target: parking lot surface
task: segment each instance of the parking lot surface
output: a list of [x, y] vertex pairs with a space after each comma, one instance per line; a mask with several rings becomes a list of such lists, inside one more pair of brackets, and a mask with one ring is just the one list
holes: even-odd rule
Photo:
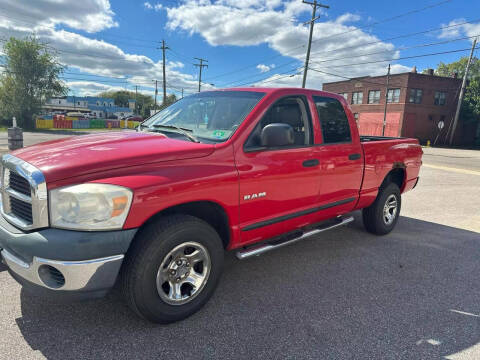
[[0, 275], [0, 358], [97, 359], [155, 358], [160, 359], [256, 359], [480, 359], [480, 151], [425, 149], [424, 163], [417, 188], [403, 196], [402, 215], [395, 230], [387, 236], [377, 237], [364, 231], [360, 213], [355, 213], [355, 222], [350, 225], [255, 258], [238, 261], [231, 252], [226, 255], [225, 272], [214, 296], [201, 311], [184, 321], [166, 326], [151, 324], [137, 318], [126, 306], [115, 290], [105, 299], [80, 303], [65, 304], [34, 297], [23, 291], [2, 266]]

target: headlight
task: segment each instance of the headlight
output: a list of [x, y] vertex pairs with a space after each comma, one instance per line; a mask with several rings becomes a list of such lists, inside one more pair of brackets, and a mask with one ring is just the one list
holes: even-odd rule
[[104, 230], [121, 229], [128, 214], [132, 198], [132, 190], [115, 185], [90, 183], [55, 189], [50, 192], [50, 218], [52, 227], [79, 230]]

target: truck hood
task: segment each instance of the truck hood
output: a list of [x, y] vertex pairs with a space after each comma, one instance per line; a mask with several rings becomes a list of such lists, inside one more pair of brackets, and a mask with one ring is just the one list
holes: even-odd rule
[[42, 171], [47, 182], [51, 182], [86, 174], [142, 164], [203, 157], [211, 154], [214, 150], [214, 145], [197, 143], [173, 139], [159, 133], [148, 133], [128, 131], [101, 133], [91, 135], [75, 136], [42, 143], [12, 152], [13, 155], [33, 165]]

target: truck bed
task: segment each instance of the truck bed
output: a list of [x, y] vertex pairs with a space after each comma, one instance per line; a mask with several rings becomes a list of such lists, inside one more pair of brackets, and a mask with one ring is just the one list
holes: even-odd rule
[[389, 171], [396, 167], [403, 167], [406, 173], [405, 177], [406, 186], [404, 190], [408, 190], [411, 183], [415, 181], [418, 176], [421, 163], [421, 157], [422, 151], [417, 139], [404, 137], [400, 138], [393, 137], [373, 136], [360, 136], [360, 138], [364, 154], [365, 162], [364, 179], [362, 185], [362, 191], [367, 192], [376, 191]]

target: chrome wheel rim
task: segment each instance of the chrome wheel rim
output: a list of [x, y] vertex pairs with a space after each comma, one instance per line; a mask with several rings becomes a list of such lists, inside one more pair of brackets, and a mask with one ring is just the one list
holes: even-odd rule
[[206, 248], [197, 242], [186, 242], [177, 246], [168, 253], [164, 258], [157, 272], [156, 281], [157, 291], [161, 299], [167, 303], [173, 305], [182, 305], [191, 301], [201, 292], [207, 282], [210, 273], [211, 263], [210, 257]]
[[398, 206], [398, 202], [397, 198], [394, 194], [390, 194], [392, 195], [389, 195], [385, 203], [383, 210], [383, 220], [386, 225], [391, 225], [395, 219], [397, 215]]

